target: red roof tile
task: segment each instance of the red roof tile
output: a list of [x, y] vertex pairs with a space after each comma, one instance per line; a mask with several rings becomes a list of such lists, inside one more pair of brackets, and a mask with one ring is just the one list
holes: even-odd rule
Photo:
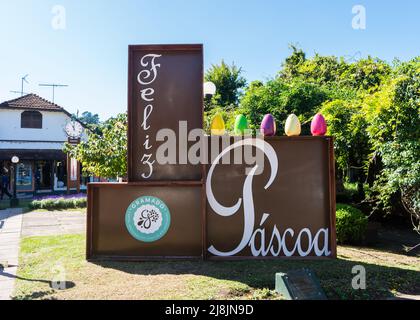
[[35, 94], [28, 94], [21, 97], [12, 100], [6, 101], [0, 104], [0, 108], [4, 108], [11, 109], [15, 108], [18, 109], [30, 109], [50, 111], [62, 111], [68, 113], [61, 107]]

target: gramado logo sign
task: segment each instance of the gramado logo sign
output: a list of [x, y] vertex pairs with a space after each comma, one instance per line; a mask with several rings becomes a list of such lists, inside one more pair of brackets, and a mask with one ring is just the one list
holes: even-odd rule
[[[302, 257], [307, 256], [313, 251], [316, 256], [330, 256], [331, 252], [328, 245], [329, 241], [329, 232], [328, 228], [320, 228], [313, 237], [309, 228], [304, 228], [297, 233], [291, 228], [287, 228], [282, 234], [275, 224], [268, 244], [266, 246], [267, 233], [263, 226], [265, 222], [270, 217], [270, 213], [264, 213], [258, 227], [254, 231], [255, 225], [255, 210], [253, 192], [253, 180], [258, 170], [258, 164], [253, 167], [248, 173], [243, 186], [243, 197], [239, 198], [234, 206], [228, 207], [224, 206], [218, 202], [214, 195], [212, 188], [212, 177], [215, 169], [220, 160], [224, 155], [233, 150], [247, 145], [256, 147], [266, 155], [270, 163], [271, 171], [269, 180], [265, 186], [265, 191], [269, 188], [276, 177], [278, 169], [278, 159], [275, 151], [265, 140], [248, 138], [235, 143], [222, 151], [212, 164], [208, 173], [206, 184], [206, 190], [208, 202], [214, 212], [223, 217], [228, 217], [238, 213], [242, 206], [244, 219], [244, 226], [243, 235], [237, 247], [230, 251], [226, 252], [221, 252], [212, 245], [207, 249], [210, 253], [216, 256], [227, 257], [236, 255], [242, 251], [246, 246], [250, 247], [253, 256], [278, 256], [283, 252], [284, 256], [289, 257], [297, 254]], [[291, 249], [286, 246], [286, 241], [288, 237], [294, 240], [294, 245]], [[304, 249], [301, 242], [304, 237], [308, 239], [308, 246]]]

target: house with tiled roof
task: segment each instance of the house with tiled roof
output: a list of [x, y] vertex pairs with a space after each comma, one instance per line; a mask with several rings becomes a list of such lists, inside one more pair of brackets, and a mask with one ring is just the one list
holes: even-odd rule
[[[0, 103], [0, 170], [10, 175], [11, 186], [16, 181], [17, 194], [21, 196], [64, 192], [69, 191], [67, 187], [81, 185], [81, 189], [85, 188], [86, 183], [80, 174], [80, 166], [73, 161], [69, 161], [62, 150], [64, 143], [70, 139], [65, 127], [74, 122], [70, 113], [63, 108], [35, 94], [28, 94], [18, 98]], [[13, 173], [12, 157], [17, 157], [19, 161], [16, 167], [16, 174]], [[81, 129], [80, 138], [84, 139], [83, 124], [77, 123]], [[77, 176], [78, 183], [69, 183], [71, 174], [73, 181]]]

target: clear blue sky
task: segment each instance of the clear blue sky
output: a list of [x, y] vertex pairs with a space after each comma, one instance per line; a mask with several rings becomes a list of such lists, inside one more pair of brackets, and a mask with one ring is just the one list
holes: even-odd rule
[[[127, 44], [170, 43], [203, 43], [205, 47], [205, 67], [224, 59], [242, 67], [247, 80], [265, 79], [274, 75], [279, 69], [283, 60], [289, 54], [288, 43], [299, 44], [310, 56], [316, 52], [327, 55], [354, 56], [358, 51], [363, 56], [372, 55], [390, 61], [395, 57], [406, 60], [420, 54], [420, 0], [385, 1], [381, 0], [350, 1], [292, 0], [133, 0], [67, 0], [0, 0], [0, 101], [18, 97], [9, 90], [20, 90], [20, 77], [28, 73], [29, 84], [25, 86], [25, 91], [33, 92], [50, 99], [52, 95], [50, 89], [38, 87], [40, 82], [52, 82], [68, 84], [68, 88], [56, 89], [56, 102], [72, 112], [88, 110], [98, 114], [104, 119], [126, 109]], [[356, 30], [352, 28], [352, 6], [362, 4], [366, 9], [366, 30]], [[56, 30], [52, 28], [51, 21], [54, 15], [51, 10], [57, 4], [66, 8], [66, 30]]]

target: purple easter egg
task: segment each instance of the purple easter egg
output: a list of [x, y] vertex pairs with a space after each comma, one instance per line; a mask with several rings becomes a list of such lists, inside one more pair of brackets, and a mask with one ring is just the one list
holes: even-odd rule
[[325, 119], [322, 115], [322, 114], [319, 113], [314, 116], [314, 117], [311, 124], [311, 132], [313, 136], [323, 136], [325, 135], [327, 131], [327, 127]]
[[276, 123], [274, 117], [270, 114], [266, 114], [263, 119], [261, 124], [260, 131], [263, 136], [274, 136], [276, 133]]

